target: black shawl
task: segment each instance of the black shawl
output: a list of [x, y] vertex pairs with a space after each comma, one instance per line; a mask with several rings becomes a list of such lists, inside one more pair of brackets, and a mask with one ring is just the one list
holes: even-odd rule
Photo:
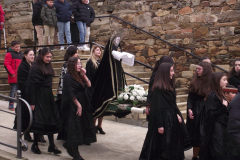
[[37, 65], [33, 65], [30, 70], [28, 82], [26, 92], [26, 99], [30, 105], [35, 105], [35, 108], [33, 112], [33, 125], [32, 130], [41, 134], [55, 133], [58, 131], [59, 119], [59, 115], [56, 103], [55, 104], [54, 97], [52, 91], [52, 76], [50, 75], [44, 75], [42, 71], [39, 69]]
[[[192, 143], [193, 147], [197, 147], [201, 146], [201, 139], [200, 128], [201, 120], [205, 105], [204, 96], [199, 95], [196, 93], [191, 93], [191, 91], [188, 95], [187, 106], [187, 120], [186, 124], [188, 131], [189, 134], [192, 140]], [[193, 113], [194, 119], [190, 119], [188, 115], [188, 110], [191, 109]]]
[[[140, 160], [164, 159], [172, 159], [170, 160], [184, 159], [184, 150], [187, 150], [191, 148], [190, 139], [188, 135], [186, 127], [182, 116], [176, 104], [176, 93], [171, 91], [155, 89], [153, 93], [151, 104], [150, 116], [147, 135], [144, 143], [140, 157]], [[158, 128], [164, 127], [164, 134], [158, 133]], [[177, 116], [177, 113], [182, 119], [182, 124], [179, 123]]]
[[105, 48], [104, 52], [103, 57], [99, 66], [92, 81], [92, 86], [94, 91], [92, 96], [92, 100], [95, 102], [92, 104], [95, 111], [93, 115], [94, 118], [100, 117], [104, 112], [107, 108], [109, 103], [112, 101], [117, 100], [118, 92], [119, 91], [123, 89], [125, 85], [125, 79], [123, 70], [120, 61], [115, 60], [111, 53], [112, 53], [112, 46], [114, 45], [112, 41], [110, 40], [109, 40]]
[[[65, 131], [67, 132], [67, 142], [70, 144], [78, 145], [82, 145], [84, 143], [89, 143], [96, 142], [96, 138], [95, 127], [91, 111], [91, 104], [86, 93], [86, 84], [82, 85], [77, 81], [67, 72], [64, 77], [63, 80], [64, 81], [63, 86], [63, 91], [61, 105], [61, 110], [60, 112], [61, 116], [66, 115], [67, 115], [67, 123], [65, 127]], [[77, 109], [77, 107], [73, 101], [76, 98], [81, 105], [82, 107], [82, 113], [81, 117], [76, 115]]]
[[240, 80], [236, 74], [232, 76], [228, 79], [228, 83], [231, 85], [235, 86], [237, 89], [240, 84]]
[[219, 160], [226, 159], [228, 154], [228, 143], [229, 137], [227, 131], [228, 116], [228, 112], [226, 106], [222, 104], [222, 100], [218, 97], [216, 93], [212, 91], [208, 97], [207, 97], [204, 111], [203, 130], [203, 140], [199, 155], [200, 160], [215, 160], [213, 159]]
[[[18, 86], [18, 90], [22, 91], [21, 92], [21, 98], [25, 99], [25, 92], [27, 84], [29, 72], [30, 70], [30, 64], [26, 61], [22, 61], [18, 68], [18, 74], [17, 72], [18, 77], [17, 78]], [[26, 130], [29, 124], [29, 111], [27, 107], [24, 102], [21, 101], [22, 120], [22, 131]], [[15, 118], [15, 122], [14, 127], [16, 130], [17, 124], [17, 115]], [[15, 111], [17, 114], [17, 107]]]

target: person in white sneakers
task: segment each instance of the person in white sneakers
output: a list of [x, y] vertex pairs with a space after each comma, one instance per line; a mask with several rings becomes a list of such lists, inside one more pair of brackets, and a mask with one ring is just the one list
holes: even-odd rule
[[[87, 18], [86, 25], [86, 29], [85, 42], [89, 42], [90, 32], [90, 26], [93, 21], [94, 21], [95, 17], [95, 12], [93, 8], [89, 5], [89, 0], [83, 0], [83, 3], [87, 5], [88, 9], [86, 12], [87, 12]], [[90, 47], [89, 49], [88, 44], [85, 44], [84, 47], [88, 50], [90, 50]]]

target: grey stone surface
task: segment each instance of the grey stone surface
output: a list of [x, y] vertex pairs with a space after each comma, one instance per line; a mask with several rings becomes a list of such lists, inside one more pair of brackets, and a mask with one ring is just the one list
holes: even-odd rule
[[[138, 160], [147, 131], [147, 128], [140, 127], [106, 120], [104, 118], [103, 125], [103, 129], [106, 133], [106, 135], [97, 134], [97, 142], [92, 144], [90, 146], [82, 145], [84, 146], [79, 146], [79, 150], [84, 159], [89, 160]], [[73, 158], [68, 155], [66, 151], [63, 147], [63, 141], [55, 140], [55, 144], [62, 152], [62, 154], [58, 155], [51, 154], [47, 152], [48, 147], [48, 143], [39, 143], [39, 147], [42, 153], [43, 154], [37, 155], [32, 153], [30, 149], [32, 143], [27, 142], [29, 148], [27, 152], [23, 152], [23, 156], [31, 160], [70, 160]], [[0, 128], [0, 141], [11, 144], [12, 145], [16, 145], [16, 133], [12, 131]], [[0, 122], [6, 126], [11, 127], [13, 126], [14, 116], [0, 111]], [[13, 154], [16, 154], [16, 150], [8, 148], [4, 146], [0, 145], [0, 150], [7, 151]], [[8, 102], [4, 101], [0, 101], [0, 109], [7, 110]], [[185, 160], [191, 160], [192, 154], [192, 150], [190, 150], [185, 152]], [[55, 134], [55, 139], [57, 137]], [[44, 137], [47, 139], [47, 136]]]

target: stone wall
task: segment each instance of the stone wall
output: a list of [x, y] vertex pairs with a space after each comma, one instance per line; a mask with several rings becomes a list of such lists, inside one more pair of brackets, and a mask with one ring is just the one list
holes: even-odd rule
[[[240, 0], [176, 0], [90, 0], [90, 4], [94, 9], [97, 16], [113, 14], [149, 32], [154, 35], [159, 37], [179, 47], [200, 57], [205, 56], [210, 57], [213, 63], [222, 67], [229, 71], [229, 64], [235, 58], [240, 56], [240, 27], [239, 23], [240, 17]], [[155, 38], [124, 23], [114, 18], [101, 18], [101, 20], [96, 19], [91, 26], [91, 35], [90, 40], [100, 44], [105, 45], [110, 36], [113, 31], [119, 28], [123, 28], [125, 35], [121, 45], [124, 50], [136, 55], [136, 59], [142, 62], [153, 66], [156, 61], [163, 55], [171, 55], [175, 60], [175, 68], [178, 86], [186, 86], [189, 82], [189, 78], [192, 78], [195, 67], [199, 60], [175, 48], [168, 44], [156, 39]], [[33, 28], [31, 24], [31, 18], [32, 10], [30, 0], [11, 0], [13, 5], [6, 3], [4, 9], [6, 13], [6, 24], [7, 42], [9, 43], [14, 39], [20, 40], [24, 44], [32, 44], [33, 40]]]
[[[230, 68], [229, 64], [235, 58], [240, 57], [240, 27], [239, 23], [240, 17], [240, 0], [211, 0], [207, 1], [199, 0], [143, 0], [140, 1], [128, 0], [123, 1], [117, 0], [93, 0], [89, 3], [94, 7], [97, 15], [113, 14], [149, 32], [154, 35], [159, 37], [179, 47], [200, 57], [204, 56], [208, 56], [214, 64], [218, 65], [226, 70]], [[100, 25], [99, 20], [95, 21], [91, 28], [91, 39], [101, 44], [105, 44], [112, 31], [118, 28], [123, 28], [126, 35], [122, 43], [123, 49], [136, 55], [136, 59], [142, 62], [153, 66], [156, 61], [163, 55], [171, 55], [175, 60], [175, 68], [178, 86], [186, 86], [189, 82], [189, 78], [192, 78], [196, 65], [199, 61], [199, 60], [177, 49], [138, 30], [118, 20], [114, 19], [103, 18]]]

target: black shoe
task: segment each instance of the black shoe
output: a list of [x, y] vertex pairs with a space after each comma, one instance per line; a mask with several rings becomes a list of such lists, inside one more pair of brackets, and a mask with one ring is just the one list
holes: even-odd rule
[[92, 144], [88, 142], [84, 142], [84, 145], [90, 145]]
[[80, 154], [78, 150], [78, 146], [71, 146], [73, 152], [74, 158], [73, 156], [73, 160], [84, 160]]
[[45, 143], [46, 143], [46, 140], [45, 140], [43, 135], [40, 135], [39, 138], [38, 142]]
[[48, 152], [53, 152], [55, 154], [61, 154], [62, 152], [60, 150], [59, 151], [55, 145], [52, 145], [54, 146], [49, 145]]
[[102, 128], [97, 127], [97, 131], [98, 130], [100, 134], [106, 134], [102, 129]]
[[38, 145], [33, 144], [31, 148], [31, 151], [35, 154], [41, 154], [41, 152], [39, 148], [38, 149]]
[[29, 142], [33, 142], [34, 141], [29, 133], [30, 132], [28, 132], [24, 134], [24, 140], [28, 141]]
[[74, 157], [73, 154], [72, 148], [67, 145], [67, 142], [65, 142], [64, 144], [63, 142], [63, 147], [66, 149], [68, 154], [72, 157]]
[[84, 160], [82, 156], [81, 157], [80, 153], [78, 157], [74, 157], [73, 160]]

